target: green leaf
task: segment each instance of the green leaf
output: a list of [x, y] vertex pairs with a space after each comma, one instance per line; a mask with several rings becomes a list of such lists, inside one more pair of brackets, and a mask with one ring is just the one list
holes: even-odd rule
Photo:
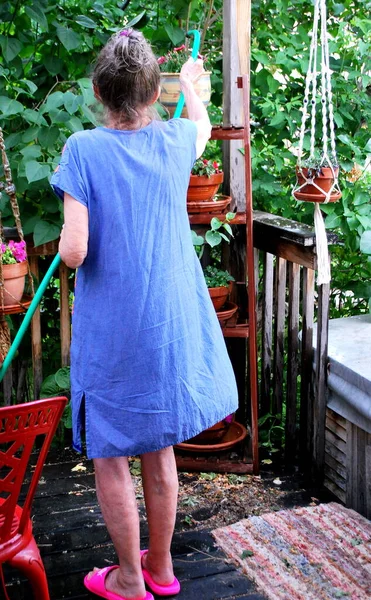
[[0, 117], [5, 117], [13, 115], [23, 113], [24, 109], [23, 105], [19, 102], [15, 100], [9, 98], [5, 96], [0, 96], [0, 109], [1, 113]]
[[215, 217], [214, 216], [211, 220], [210, 225], [212, 230], [214, 231], [220, 229], [220, 228], [223, 224], [221, 220], [219, 218]]
[[61, 42], [68, 52], [69, 51], [74, 50], [80, 46], [81, 42], [81, 36], [71, 29], [68, 28], [61, 25], [58, 25], [56, 28], [58, 37]]
[[128, 23], [127, 22], [126, 28], [133, 27], [145, 16], [146, 12], [146, 10], [143, 10], [140, 14], [135, 17]]
[[68, 129], [74, 133], [80, 131], [84, 129], [84, 127], [81, 121], [78, 117], [74, 116], [67, 122], [65, 124]]
[[252, 50], [252, 56], [259, 62], [264, 65], [267, 65], [271, 63], [271, 61], [267, 53], [264, 52], [259, 50]]
[[174, 46], [177, 46], [183, 42], [185, 38], [185, 35], [183, 30], [168, 23], [164, 24], [164, 28], [171, 41]]
[[57, 383], [55, 378], [55, 374], [53, 374], [47, 377], [46, 377], [42, 383], [40, 391], [40, 398], [46, 398], [56, 396], [60, 391], [60, 389]]
[[371, 255], [371, 230], [369, 230], [362, 233], [360, 240], [360, 251], [365, 254]]
[[44, 127], [39, 129], [38, 140], [41, 145], [46, 148], [52, 148], [55, 144], [59, 137], [60, 131], [56, 125], [51, 127]]
[[233, 236], [233, 234], [231, 226], [227, 223], [224, 223], [223, 226], [224, 228], [228, 233], [232, 238]]
[[23, 79], [22, 82], [26, 84], [29, 89], [30, 93], [33, 94], [37, 91], [38, 88], [36, 84], [32, 81], [25, 79]]
[[40, 6], [36, 3], [35, 3], [31, 6], [33, 7], [27, 6], [25, 7], [25, 11], [28, 16], [33, 20], [38, 23], [47, 31], [48, 31], [48, 22], [45, 13]]
[[44, 163], [40, 163], [34, 160], [30, 160], [26, 165], [25, 170], [27, 179], [29, 183], [35, 182], [45, 178], [49, 176], [50, 172], [50, 166]]
[[191, 230], [192, 242], [194, 246], [200, 246], [204, 244], [204, 238], [201, 236], [197, 235], [197, 233], [193, 230]]
[[208, 244], [212, 247], [214, 247], [220, 244], [222, 240], [220, 233], [216, 231], [208, 230], [205, 235], [205, 239]]
[[325, 224], [326, 228], [331, 229], [338, 227], [341, 225], [341, 219], [342, 219], [341, 215], [333, 214], [328, 214], [325, 220]]
[[27, 146], [21, 150], [21, 153], [25, 159], [39, 158], [42, 154], [40, 146], [33, 144], [34, 145]]
[[69, 114], [72, 115], [78, 110], [79, 106], [83, 103], [83, 100], [82, 96], [78, 96], [69, 91], [64, 94], [64, 105]]
[[65, 94], [60, 91], [56, 91], [48, 96], [48, 97], [45, 104], [48, 111], [55, 109], [61, 106], [64, 102], [64, 98]]
[[87, 17], [84, 15], [79, 15], [73, 19], [82, 26], [89, 28], [95, 29], [97, 27], [97, 23], [88, 17]]
[[55, 375], [55, 379], [57, 384], [60, 388], [62, 390], [69, 390], [70, 388], [70, 367], [62, 367], [57, 371]]
[[283, 111], [279, 111], [271, 120], [270, 122], [270, 126], [274, 127], [278, 127], [280, 125], [285, 121], [286, 117], [285, 113]]
[[11, 62], [20, 52], [23, 46], [21, 42], [18, 39], [1, 35], [0, 36], [0, 45], [2, 49], [2, 53], [4, 58], [6, 62]]
[[225, 215], [225, 219], [228, 221], [230, 221], [234, 219], [236, 215], [237, 214], [233, 212], [229, 212]]
[[63, 61], [59, 58], [52, 56], [48, 56], [44, 58], [44, 63], [45, 67], [49, 73], [53, 76], [57, 75], [58, 74], [62, 71], [63, 67]]
[[83, 105], [81, 107], [81, 111], [82, 111], [84, 115], [88, 120], [89, 121], [96, 126], [97, 125], [97, 121], [95, 116], [93, 112], [87, 106]]
[[48, 126], [48, 123], [40, 112], [32, 109], [26, 109], [23, 113], [23, 118], [29, 123], [33, 123], [39, 125]]
[[40, 220], [36, 225], [34, 231], [34, 242], [35, 246], [41, 245], [59, 238], [60, 232], [60, 227], [51, 222]]

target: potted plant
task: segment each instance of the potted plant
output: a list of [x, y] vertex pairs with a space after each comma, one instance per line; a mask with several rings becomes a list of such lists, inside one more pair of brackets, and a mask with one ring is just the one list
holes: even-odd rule
[[206, 284], [207, 285], [212, 302], [216, 311], [220, 310], [226, 302], [231, 289], [231, 283], [235, 280], [228, 272], [209, 265], [204, 269], [204, 273]]
[[223, 181], [224, 175], [217, 161], [209, 160], [205, 158], [198, 158], [195, 162], [191, 172], [190, 180], [187, 195], [187, 202], [202, 201], [211, 201], [216, 194], [220, 185]]
[[25, 283], [25, 277], [28, 272], [28, 265], [26, 251], [26, 245], [25, 241], [16, 242], [11, 240], [7, 243], [1, 243], [1, 253], [2, 269], [4, 284], [4, 306], [8, 306], [16, 304], [22, 299]]
[[[223, 221], [216, 217], [211, 218], [210, 229], [206, 231], [204, 236], [199, 235], [192, 229], [192, 240], [199, 258], [203, 256], [205, 245], [209, 245], [212, 249], [219, 245], [223, 239], [229, 243], [230, 239], [233, 235], [232, 229], [230, 223], [235, 216], [235, 213], [229, 212], [225, 216]], [[208, 265], [204, 270], [205, 279], [213, 305], [217, 313], [222, 309], [226, 302], [231, 289], [231, 285], [234, 279], [229, 273], [214, 266]], [[234, 312], [237, 312], [237, 305], [233, 304]]]
[[[158, 63], [160, 67], [161, 75], [161, 92], [159, 100], [162, 105], [166, 108], [171, 118], [174, 114], [179, 97], [181, 91], [179, 79], [180, 71], [183, 64], [187, 61], [190, 56], [185, 44], [183, 44], [164, 55], [158, 58]], [[194, 85], [195, 92], [201, 99], [206, 107], [210, 104], [211, 90], [210, 70], [203, 73]], [[180, 117], [187, 117], [188, 113], [186, 107], [184, 107]]]
[[299, 200], [315, 202], [325, 202], [327, 195], [331, 190], [329, 201], [334, 202], [341, 198], [341, 193], [337, 186], [337, 180], [339, 172], [338, 165], [331, 166], [326, 160], [310, 160], [308, 159], [296, 167], [297, 183], [293, 193], [295, 198]]

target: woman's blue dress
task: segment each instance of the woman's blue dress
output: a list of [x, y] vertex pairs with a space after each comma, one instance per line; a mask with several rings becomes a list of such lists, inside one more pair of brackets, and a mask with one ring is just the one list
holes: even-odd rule
[[85, 427], [88, 458], [127, 456], [151, 452], [189, 439], [236, 410], [238, 402], [235, 379], [219, 323], [209, 296], [200, 264], [192, 244], [186, 205], [186, 195], [191, 169], [196, 157], [196, 125], [187, 119], [173, 119], [167, 122], [156, 121], [137, 131], [115, 130], [102, 127], [75, 133], [68, 139], [58, 167], [50, 182], [60, 199], [65, 191], [88, 208], [89, 218], [88, 254], [78, 273], [72, 322], [71, 379], [74, 447], [81, 452], [81, 430]]

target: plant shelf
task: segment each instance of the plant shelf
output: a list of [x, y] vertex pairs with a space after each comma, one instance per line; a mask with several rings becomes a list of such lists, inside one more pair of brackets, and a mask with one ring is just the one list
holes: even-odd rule
[[[197, 225], [209, 225], [212, 218], [216, 217], [223, 221], [226, 213], [218, 213], [212, 214], [202, 213], [200, 214], [189, 214], [189, 220], [190, 224]], [[233, 220], [228, 221], [230, 224], [237, 225], [241, 224], [242, 225], [246, 223], [246, 213], [238, 212]]]
[[220, 140], [224, 141], [233, 140], [240, 140], [244, 139], [244, 127], [236, 127], [216, 126], [212, 126], [211, 139], [214, 140]]

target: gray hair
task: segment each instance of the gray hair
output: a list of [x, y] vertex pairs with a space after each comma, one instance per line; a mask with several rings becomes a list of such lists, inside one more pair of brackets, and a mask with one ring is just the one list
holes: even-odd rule
[[93, 83], [98, 89], [101, 100], [105, 108], [116, 114], [119, 119], [130, 124], [136, 121], [139, 109], [148, 107], [160, 84], [160, 72], [158, 64], [150, 45], [145, 39], [142, 33], [132, 29], [125, 29], [112, 36], [99, 55], [92, 75]]

